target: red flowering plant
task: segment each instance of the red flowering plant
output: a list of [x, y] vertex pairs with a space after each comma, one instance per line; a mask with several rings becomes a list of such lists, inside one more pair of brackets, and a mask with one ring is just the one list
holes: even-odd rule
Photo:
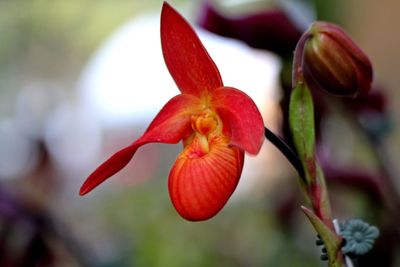
[[[264, 136], [282, 152], [299, 173], [301, 187], [312, 209], [302, 207], [303, 211], [319, 235], [318, 244], [324, 246], [321, 258], [328, 261], [330, 267], [343, 267], [345, 262], [351, 262], [350, 256], [366, 254], [379, 234], [378, 229], [358, 220], [347, 222], [341, 225], [334, 222], [323, 170], [317, 156], [314, 111], [314, 98], [310, 89], [317, 90], [322, 89], [336, 95], [358, 97], [368, 92], [372, 81], [372, 67], [368, 58], [342, 29], [330, 23], [316, 22], [302, 34], [295, 49], [292, 70], [292, 84], [288, 106], [288, 126], [293, 143], [288, 145], [285, 141], [263, 126], [263, 121], [260, 113], [252, 99], [240, 90], [224, 86], [218, 69], [194, 31], [183, 17], [168, 4], [164, 3], [161, 14], [161, 38], [162, 50], [166, 65], [181, 93], [168, 101], [151, 123], [143, 135], [130, 145], [116, 153], [96, 169], [81, 186], [80, 195], [86, 194], [127, 165], [141, 146], [152, 142], [174, 144], [182, 140], [184, 148], [171, 169], [168, 182], [170, 197], [175, 208], [182, 217], [191, 221], [207, 220], [217, 214], [224, 206], [234, 191], [241, 175], [245, 152], [255, 155], [260, 151]], [[344, 247], [345, 243], [350, 241], [352, 245]]]
[[209, 219], [218, 213], [226, 203], [234, 191], [240, 178], [244, 161], [244, 152], [257, 155], [263, 142], [264, 127], [263, 120], [259, 111], [252, 99], [240, 90], [224, 86], [218, 69], [194, 31], [185, 19], [167, 3], [164, 3], [161, 14], [161, 38], [162, 50], [166, 65], [181, 93], [168, 101], [151, 123], [143, 135], [130, 145], [124, 148], [113, 155], [101, 165], [89, 176], [80, 189], [80, 194], [85, 195], [126, 166], [141, 146], [151, 142], [174, 144], [182, 140], [184, 149], [179, 155], [170, 172], [168, 183], [171, 200], [178, 213], [187, 220], [196, 221]]

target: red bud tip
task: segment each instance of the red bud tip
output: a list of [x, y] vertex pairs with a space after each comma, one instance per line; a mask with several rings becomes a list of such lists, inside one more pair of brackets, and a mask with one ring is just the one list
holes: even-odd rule
[[314, 22], [306, 33], [309, 37], [304, 46], [302, 67], [305, 80], [311, 88], [321, 88], [332, 94], [340, 96], [348, 96], [353, 97], [365, 94], [370, 90], [373, 76], [372, 66], [367, 56], [341, 28], [335, 24], [324, 22]]

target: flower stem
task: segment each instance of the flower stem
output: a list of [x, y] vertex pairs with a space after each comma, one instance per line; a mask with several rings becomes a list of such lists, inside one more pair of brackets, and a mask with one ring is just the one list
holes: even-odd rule
[[301, 179], [305, 182], [305, 176], [303, 167], [301, 161], [297, 155], [288, 145], [285, 141], [267, 128], [265, 126], [265, 137], [285, 156], [298, 173]]
[[294, 53], [292, 68], [292, 87], [295, 87], [299, 82], [303, 81], [304, 77], [303, 76], [302, 64], [303, 58], [304, 48], [306, 41], [310, 38], [311, 34], [309, 32], [305, 32], [300, 38], [298, 42], [297, 43]]

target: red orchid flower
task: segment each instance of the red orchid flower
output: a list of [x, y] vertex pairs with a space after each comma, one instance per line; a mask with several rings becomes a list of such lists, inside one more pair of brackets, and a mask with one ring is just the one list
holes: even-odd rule
[[257, 154], [262, 146], [264, 129], [261, 115], [252, 99], [240, 90], [224, 86], [218, 70], [194, 31], [183, 17], [168, 4], [164, 3], [161, 16], [161, 36], [162, 50], [166, 64], [181, 93], [170, 100], [161, 110], [141, 137], [132, 144], [116, 153], [95, 170], [87, 179], [81, 187], [80, 195], [86, 194], [127, 165], [139, 147], [145, 144], [153, 142], [174, 144], [183, 141], [184, 149], [175, 162], [169, 174], [169, 191], [172, 202], [179, 214], [187, 220], [196, 221], [209, 219], [219, 212], [228, 200], [235, 189], [240, 177], [244, 160], [244, 151], [253, 154]]

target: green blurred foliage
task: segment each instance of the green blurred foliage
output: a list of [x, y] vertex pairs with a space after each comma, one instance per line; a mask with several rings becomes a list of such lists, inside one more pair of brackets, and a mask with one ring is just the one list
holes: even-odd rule
[[[136, 0], [50, 0], [6, 0], [0, 2], [0, 112], [0, 116], [5, 113], [10, 112], [15, 95], [20, 88], [34, 81], [49, 80], [58, 82], [68, 89], [73, 87], [83, 68], [94, 52], [106, 38], [124, 22], [140, 14], [161, 9], [162, 0], [148, 0], [144, 1]], [[175, 4], [183, 1], [170, 1]]]
[[317, 19], [320, 20], [328, 21], [340, 24], [342, 23], [340, 23], [343, 19], [343, 7], [345, 6], [346, 2], [347, 1], [339, 0], [333, 0], [335, 1], [327, 0], [312, 0], [316, 9], [317, 15]]
[[29, 53], [36, 47], [46, 48], [46, 52], [60, 53], [65, 56], [71, 53], [87, 58], [103, 39], [109, 35], [115, 28], [128, 19], [134, 16], [150, 10], [155, 10], [159, 6], [161, 1], [157, 0], [144, 1], [124, 0], [115, 1], [109, 0], [103, 0], [99, 1], [93, 0], [75, 0], [67, 1], [35, 0], [33, 1], [21, 0], [15, 1], [0, 1], [0, 31], [2, 36], [3, 44], [0, 48], [0, 61], [2, 66], [12, 63], [16, 60], [24, 60]]
[[102, 221], [103, 227], [110, 230], [120, 254], [116, 257], [127, 266], [155, 266], [172, 267], [189, 266], [193, 267], [212, 266], [230, 267], [235, 266], [281, 266], [306, 267], [319, 266], [317, 248], [313, 246], [313, 239], [305, 247], [300, 246], [292, 232], [286, 232], [276, 220], [275, 214], [271, 213], [270, 204], [273, 199], [255, 199], [249, 198], [231, 201], [224, 210], [211, 220], [203, 222], [188, 222], [181, 218], [174, 209], [169, 199], [165, 180], [156, 178], [141, 185], [129, 188], [121, 192], [109, 194], [97, 207], [98, 219]]

